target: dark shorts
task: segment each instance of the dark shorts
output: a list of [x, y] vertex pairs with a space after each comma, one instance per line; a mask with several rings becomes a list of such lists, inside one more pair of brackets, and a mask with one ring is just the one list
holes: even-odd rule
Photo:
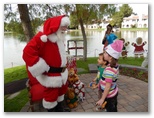
[[106, 98], [105, 101], [107, 101], [107, 103], [105, 107], [108, 113], [109, 112], [117, 112], [117, 102], [118, 104], [117, 100], [118, 92], [114, 97], [110, 98]]

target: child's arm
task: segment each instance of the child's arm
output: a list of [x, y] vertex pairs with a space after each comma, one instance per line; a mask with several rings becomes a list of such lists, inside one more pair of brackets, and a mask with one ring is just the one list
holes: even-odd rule
[[109, 92], [111, 85], [111, 83], [107, 82], [106, 83], [105, 90], [104, 91], [101, 98], [96, 104], [96, 105], [100, 105], [101, 106], [105, 100], [105, 99], [107, 96]]
[[91, 81], [96, 82], [97, 77], [96, 77]]

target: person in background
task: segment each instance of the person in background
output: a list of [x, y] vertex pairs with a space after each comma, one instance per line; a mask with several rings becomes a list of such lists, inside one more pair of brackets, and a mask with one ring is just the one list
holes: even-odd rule
[[113, 32], [112, 28], [113, 30], [113, 28], [109, 23], [106, 27], [107, 29], [104, 36], [104, 37], [102, 41], [103, 46], [104, 45], [103, 50], [104, 52], [105, 47], [110, 44], [112, 44], [117, 37]]
[[104, 51], [104, 60], [109, 62], [108, 66], [105, 69], [103, 73], [103, 78], [99, 81], [99, 85], [98, 86], [100, 87], [98, 87], [101, 92], [102, 92], [102, 97], [96, 102], [96, 106], [97, 105], [101, 106], [106, 100], [107, 103], [105, 107], [107, 112], [117, 112], [117, 104], [118, 88], [117, 83], [116, 83], [118, 78], [119, 68], [118, 64], [118, 60], [121, 54], [123, 46], [123, 41], [119, 40], [116, 40], [115, 42], [107, 46]]

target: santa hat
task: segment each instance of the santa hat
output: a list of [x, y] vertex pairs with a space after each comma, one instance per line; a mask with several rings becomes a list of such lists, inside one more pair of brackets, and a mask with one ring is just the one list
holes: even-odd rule
[[60, 15], [62, 16], [58, 16], [47, 19], [44, 23], [43, 30], [43, 36], [42, 34], [40, 38], [43, 42], [47, 42], [47, 36], [53, 33], [57, 32], [57, 30], [58, 30], [60, 26], [69, 26], [70, 25], [70, 21], [68, 16], [64, 15]]
[[106, 47], [105, 50], [108, 54], [116, 59], [118, 59], [120, 56], [122, 51], [123, 45], [123, 41], [119, 40], [116, 40], [116, 41]]

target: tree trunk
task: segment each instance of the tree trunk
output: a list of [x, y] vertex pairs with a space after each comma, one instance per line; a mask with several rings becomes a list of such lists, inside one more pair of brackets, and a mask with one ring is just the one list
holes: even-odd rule
[[83, 59], [85, 62], [87, 59], [87, 40], [84, 27], [83, 25], [83, 21], [82, 18], [79, 18], [79, 22], [80, 24], [83, 37], [84, 42], [84, 46]]
[[19, 12], [22, 25], [26, 39], [27, 42], [34, 36], [31, 23], [29, 16], [27, 4], [18, 4], [18, 8]]

